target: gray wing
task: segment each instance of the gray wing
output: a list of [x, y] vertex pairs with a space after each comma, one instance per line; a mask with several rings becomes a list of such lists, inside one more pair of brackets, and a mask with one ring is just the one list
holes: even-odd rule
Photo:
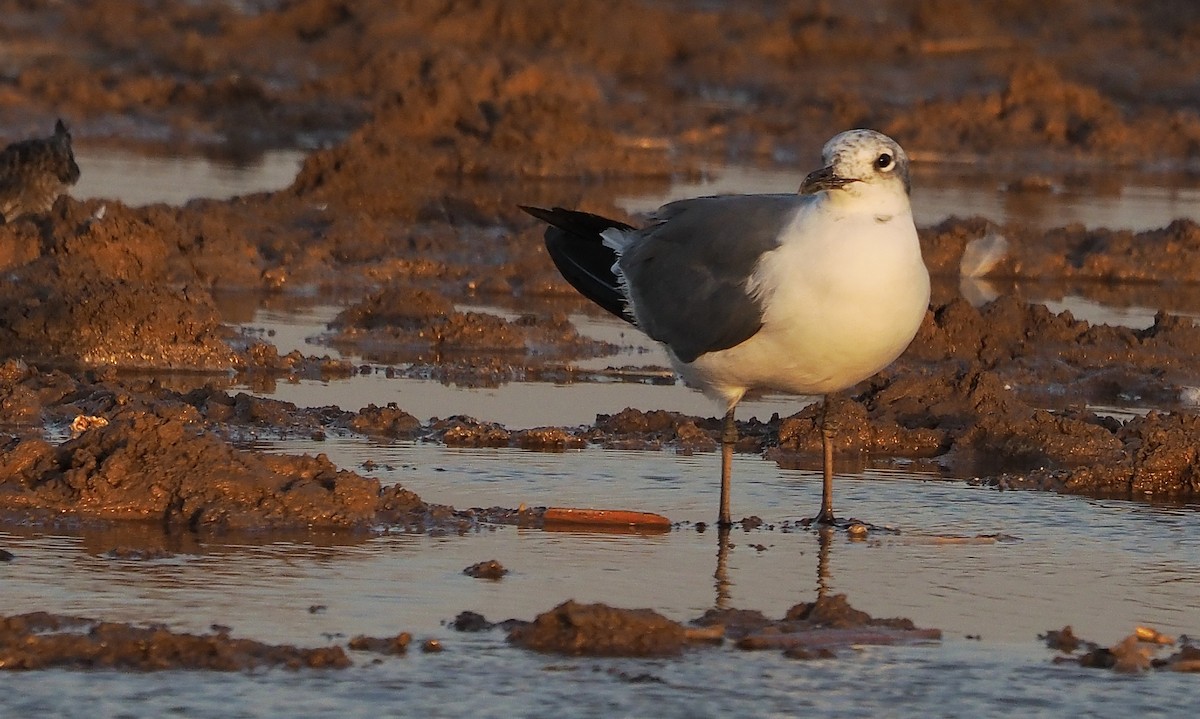
[[619, 262], [639, 327], [654, 339], [667, 344], [682, 361], [691, 362], [704, 353], [733, 347], [754, 335], [762, 325], [762, 308], [747, 292], [746, 282], [762, 254], [778, 247], [778, 237], [800, 207], [812, 198], [795, 195], [731, 195], [684, 200], [668, 204], [658, 210], [651, 224], [637, 233], [623, 249]]

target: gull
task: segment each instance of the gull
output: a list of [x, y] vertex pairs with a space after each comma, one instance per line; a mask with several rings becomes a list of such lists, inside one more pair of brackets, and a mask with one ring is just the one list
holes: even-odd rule
[[10, 223], [22, 217], [39, 215], [49, 211], [56, 199], [80, 179], [80, 170], [74, 158], [69, 131], [60, 118], [56, 123], [54, 134], [49, 137], [32, 139], [11, 143], [0, 152], [0, 224]]
[[927, 311], [931, 287], [911, 213], [909, 161], [900, 145], [881, 133], [860, 128], [836, 135], [822, 147], [823, 167], [807, 175], [796, 194], [721, 195], [675, 201], [658, 208], [641, 228], [586, 212], [521, 206], [524, 211], [549, 224], [544, 237], [548, 253], [565, 279], [586, 297], [662, 343], [682, 380], [723, 404], [721, 488], [718, 526], [729, 527], [732, 456], [737, 437], [734, 408], [749, 390], [824, 396], [821, 427], [824, 466], [821, 508], [812, 521], [833, 525], [833, 430], [828, 419], [830, 395], [850, 387], [888, 366], [908, 347]]

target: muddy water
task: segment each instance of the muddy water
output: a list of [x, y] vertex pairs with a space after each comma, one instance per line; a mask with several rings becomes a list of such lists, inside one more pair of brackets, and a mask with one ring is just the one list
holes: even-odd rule
[[[110, 550], [155, 544], [156, 528], [50, 533], [33, 529], [0, 531], [0, 545], [17, 557], [0, 568], [6, 613], [45, 610], [205, 631], [212, 623], [231, 626], [235, 635], [310, 646], [341, 642], [356, 634], [439, 638], [447, 651], [374, 661], [374, 655], [356, 654], [350, 671], [235, 675], [50, 672], [0, 676], [0, 716], [323, 716], [694, 716], [866, 712], [882, 715], [983, 716], [1146, 713], [1182, 714], [1190, 708], [1195, 678], [1160, 673], [1129, 680], [1052, 663], [1036, 634], [1071, 623], [1081, 636], [1114, 643], [1140, 622], [1171, 634], [1200, 632], [1200, 532], [1195, 509], [982, 489], [913, 468], [842, 466], [836, 496], [843, 512], [900, 530], [858, 541], [782, 527], [816, 510], [820, 477], [812, 470], [785, 470], [758, 456], [738, 455], [735, 464], [735, 516], [757, 515], [776, 528], [734, 533], [725, 545], [713, 531], [695, 531], [716, 507], [715, 455], [587, 450], [562, 453], [451, 449], [440, 445], [331, 436], [324, 440], [263, 442], [270, 451], [324, 453], [345, 468], [377, 463], [372, 475], [407, 486], [426, 499], [459, 507], [541, 505], [621, 507], [661, 512], [683, 525], [671, 533], [654, 535], [547, 532], [498, 526], [456, 537], [398, 534], [273, 537], [266, 541], [165, 543], [163, 557], [137, 560]], [[853, 605], [875, 616], [902, 616], [946, 632], [939, 646], [860, 648], [831, 661], [793, 662], [773, 652], [744, 653], [728, 648], [694, 651], [678, 661], [549, 658], [510, 649], [500, 633], [459, 634], [445, 626], [460, 610], [480, 611], [490, 619], [529, 618], [566, 598], [651, 607], [684, 622], [713, 607], [760, 609], [772, 617], [821, 593], [845, 593]], [[511, 383], [495, 389], [467, 389], [373, 373], [348, 380], [278, 385], [273, 396], [312, 406], [393, 402], [421, 418], [463, 413], [515, 427], [590, 422], [596, 413], [636, 406], [711, 415], [714, 409], [697, 394], [676, 385], [623, 382], [564, 385]], [[337, 308], [315, 299], [284, 311], [263, 310], [243, 322], [288, 351], [336, 355], [310, 341]], [[1005, 193], [964, 184], [951, 195], [958, 211], [990, 215]], [[1172, 189], [1138, 204], [1149, 227], [1188, 214], [1170, 205]], [[663, 360], [637, 338], [628, 337], [624, 354], [595, 364], [655, 366]], [[512, 572], [498, 583], [468, 578], [462, 568], [495, 558]], [[795, 412], [803, 398], [765, 398], [741, 416]], [[625, 332], [619, 323], [577, 317], [577, 324], [591, 335]], [[1096, 302], [1096, 312], [1125, 311]]]

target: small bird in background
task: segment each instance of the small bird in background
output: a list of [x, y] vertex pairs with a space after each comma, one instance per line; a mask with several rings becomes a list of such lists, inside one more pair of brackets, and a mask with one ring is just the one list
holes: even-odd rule
[[50, 137], [25, 140], [12, 143], [0, 152], [0, 224], [10, 223], [22, 217], [44, 214], [52, 207], [57, 198], [77, 182], [81, 174], [73, 153], [70, 133], [60, 118], [56, 123], [54, 134]]
[[716, 196], [677, 201], [660, 208], [641, 229], [593, 214], [559, 208], [522, 208], [549, 225], [544, 238], [550, 256], [566, 279], [586, 297], [664, 344], [677, 371], [688, 383], [720, 401], [724, 409], [719, 526], [730, 526], [730, 464], [737, 437], [733, 410], [748, 390], [772, 390], [804, 395], [827, 395], [821, 429], [824, 460], [822, 503], [815, 522], [832, 525], [836, 520], [832, 509], [833, 429], [827, 421], [828, 396], [870, 377], [897, 358], [913, 338], [927, 311], [931, 285], [911, 214], [908, 157], [894, 140], [872, 130], [853, 130], [836, 135], [823, 148], [824, 167], [808, 175], [797, 194]]

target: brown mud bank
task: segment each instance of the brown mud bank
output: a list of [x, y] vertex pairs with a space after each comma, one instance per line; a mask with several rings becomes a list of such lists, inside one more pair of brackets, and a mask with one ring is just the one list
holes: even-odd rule
[[[257, 531], [343, 529], [365, 531], [378, 524], [412, 527], [451, 522], [452, 509], [425, 504], [414, 493], [336, 467], [326, 458], [279, 456], [237, 446], [231, 438], [239, 426], [272, 423], [277, 431], [304, 426], [299, 412], [287, 420], [256, 408], [256, 403], [243, 394], [240, 400], [215, 390], [200, 390], [184, 395], [150, 381], [126, 383], [117, 379], [74, 378], [61, 371], [45, 372], [9, 361], [0, 380], [0, 421], [11, 431], [0, 436], [0, 510], [11, 516], [92, 521], [133, 520], [155, 523], [167, 531]], [[71, 437], [53, 445], [42, 437], [48, 431]]]
[[63, 114], [81, 128], [81, 136], [118, 142], [123, 137], [244, 154], [266, 147], [320, 143], [358, 128], [366, 118], [394, 118], [368, 145], [399, 135], [404, 143], [388, 143], [398, 166], [413, 156], [397, 147], [437, 145], [438, 153], [417, 150], [432, 164], [412, 167], [456, 174], [491, 173], [507, 176], [568, 176], [662, 172], [679, 167], [680, 156], [795, 156], [837, 128], [877, 126], [923, 155], [1119, 161], [1155, 165], [1193, 162], [1200, 152], [1195, 79], [1200, 70], [1192, 44], [1200, 14], [1191, 3], [1163, 1], [1099, 8], [1080, 0], [1057, 4], [1004, 0], [960, 9], [935, 0], [874, 2], [869, 13], [854, 5], [758, 0], [737, 3], [620, 1], [601, 8], [586, 0], [546, 4], [538, 0], [497, 0], [477, 3], [314, 0], [243, 5], [122, 0], [97, 7], [48, 1], [9, 0], [0, 6], [7, 21], [0, 31], [5, 75], [0, 110], [6, 126], [41, 126], [32, 119]]

